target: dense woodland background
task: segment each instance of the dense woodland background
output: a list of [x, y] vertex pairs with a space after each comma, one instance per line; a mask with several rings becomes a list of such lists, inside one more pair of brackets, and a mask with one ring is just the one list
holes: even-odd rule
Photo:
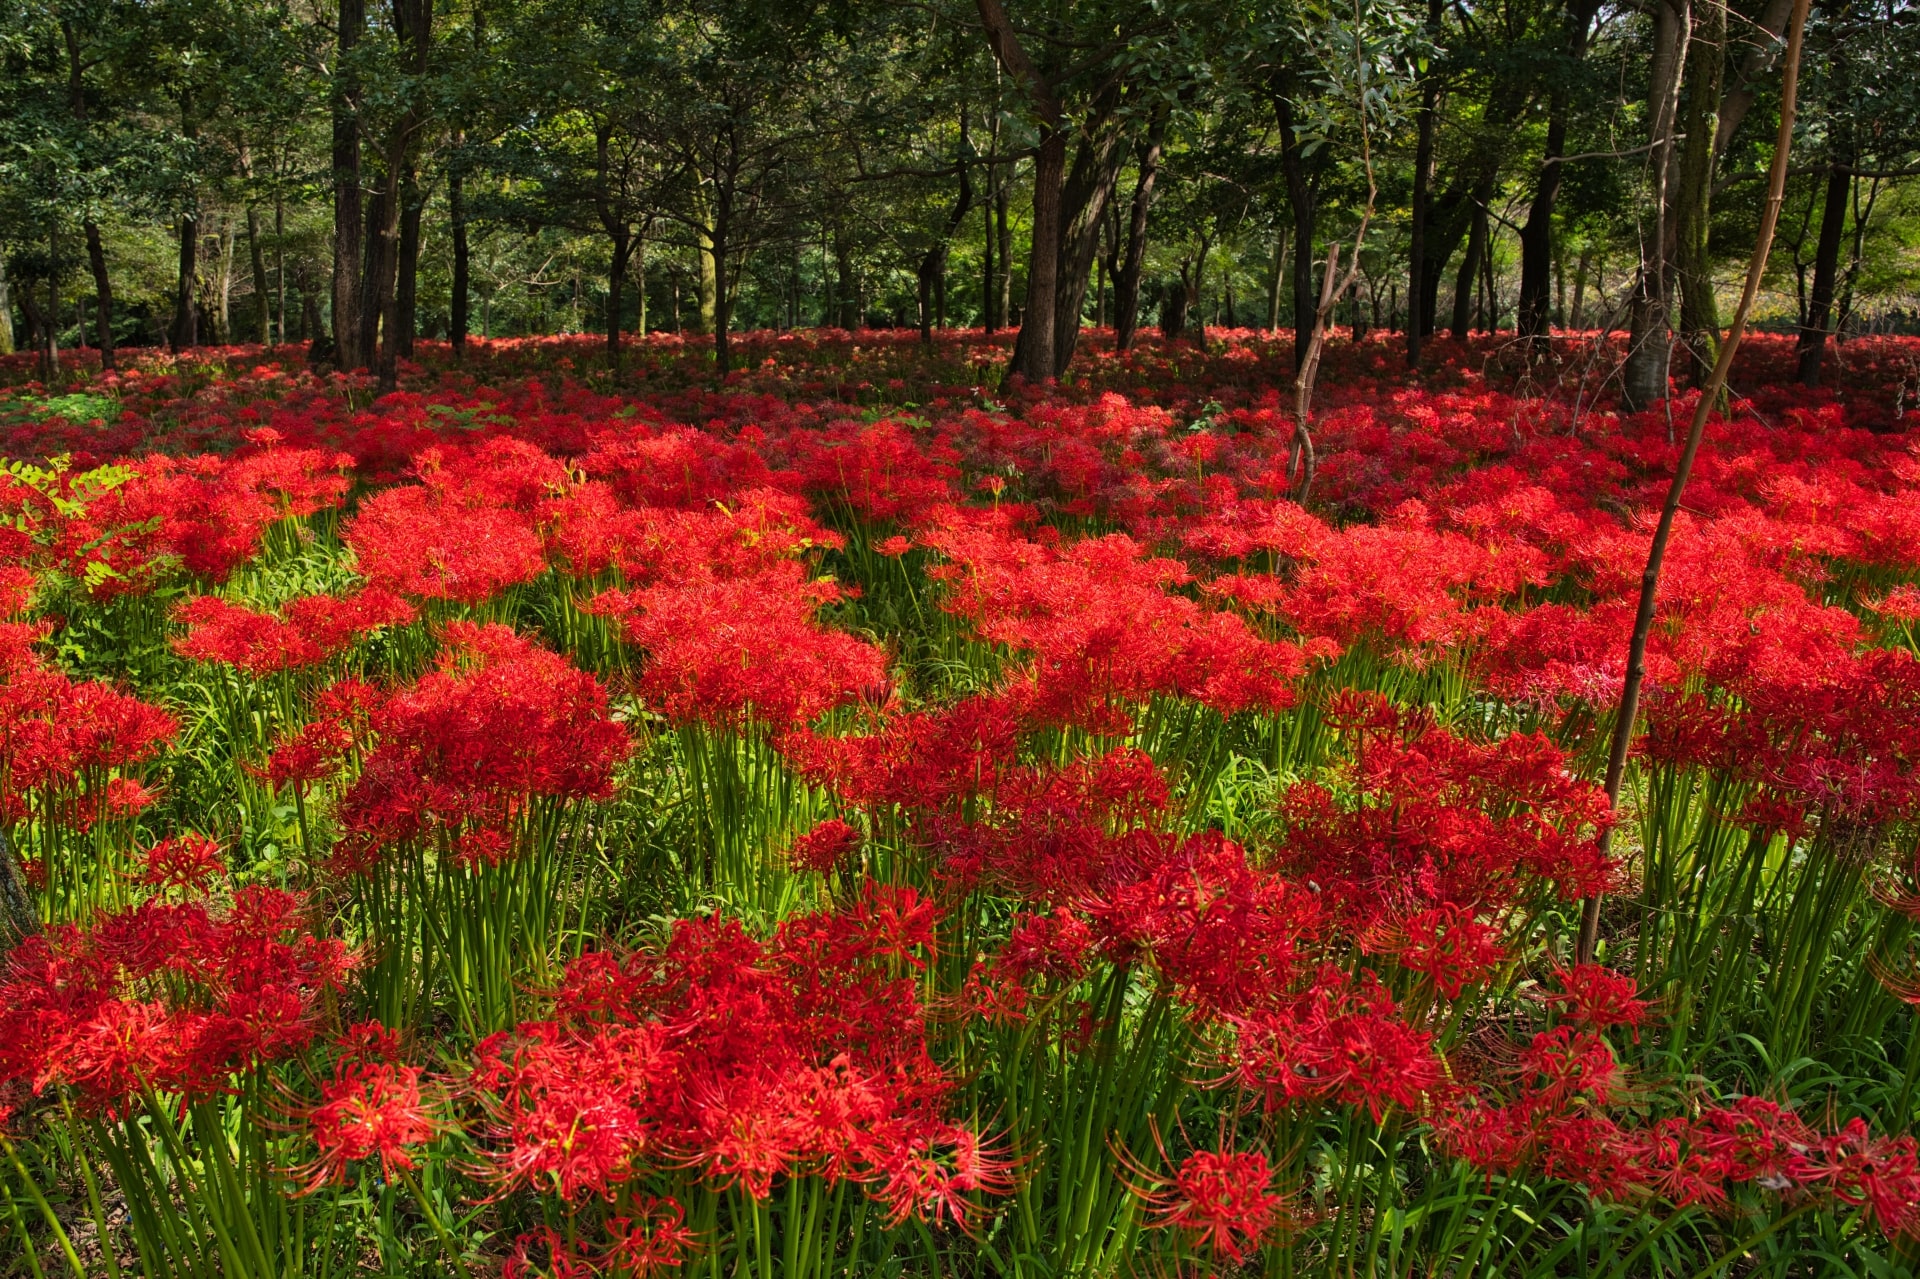
[[[415, 341], [562, 332], [711, 333], [719, 372], [736, 363], [729, 332], [804, 325], [1020, 328], [1012, 369], [1033, 378], [1063, 371], [1085, 324], [1203, 337], [1205, 326], [1310, 327], [1329, 246], [1349, 245], [1370, 213], [1356, 282], [1335, 321], [1402, 333], [1410, 362], [1428, 331], [1616, 329], [1633, 336], [1623, 384], [1630, 402], [1654, 400], [1712, 349], [1718, 308], [1751, 247], [1775, 125], [1785, 0], [1047, 0], [371, 0], [30, 0], [0, 18], [0, 350], [145, 345], [306, 344], [317, 361], [393, 374]], [[1801, 378], [1816, 382], [1828, 335], [1913, 330], [1920, 259], [1920, 16], [1906, 0], [1819, 0], [1812, 15], [1792, 176], [1760, 321], [1801, 331]]]

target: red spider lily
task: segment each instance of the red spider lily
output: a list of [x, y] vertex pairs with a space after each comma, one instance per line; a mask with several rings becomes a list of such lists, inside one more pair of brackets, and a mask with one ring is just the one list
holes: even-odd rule
[[601, 1268], [609, 1273], [629, 1279], [649, 1279], [660, 1272], [680, 1267], [686, 1253], [697, 1241], [695, 1234], [684, 1225], [684, 1214], [679, 1204], [671, 1199], [648, 1198], [635, 1202], [631, 1215], [616, 1216], [607, 1222], [608, 1244], [598, 1260]]
[[202, 1096], [222, 1088], [231, 1075], [303, 1050], [318, 1034], [322, 999], [337, 991], [353, 964], [342, 943], [305, 931], [298, 917], [304, 903], [295, 895], [258, 887], [237, 889], [231, 911], [217, 918], [200, 902], [171, 905], [153, 901], [125, 913], [100, 918], [85, 931], [69, 925], [28, 940], [16, 950], [0, 990], [0, 1078], [24, 1080], [37, 1089], [58, 1085], [74, 1086], [93, 1105], [116, 1109], [150, 1089]]
[[1141, 1192], [1154, 1210], [1154, 1225], [1182, 1232], [1188, 1242], [1238, 1267], [1259, 1249], [1282, 1218], [1283, 1197], [1273, 1189], [1273, 1171], [1265, 1155], [1257, 1151], [1200, 1150], [1186, 1156], [1173, 1176], [1152, 1192]]
[[377, 1157], [383, 1180], [391, 1181], [397, 1171], [415, 1168], [413, 1149], [432, 1138], [436, 1127], [422, 1098], [419, 1068], [398, 1062], [342, 1060], [331, 1080], [321, 1083], [321, 1101], [306, 1112], [305, 1119], [320, 1154], [309, 1172], [305, 1190], [310, 1194], [329, 1184], [346, 1180], [350, 1165]]
[[179, 889], [188, 892], [204, 892], [213, 879], [225, 873], [226, 869], [218, 842], [201, 835], [188, 833], [161, 841], [147, 853], [142, 882], [158, 887]]
[[923, 1011], [912, 981], [891, 975], [930, 939], [928, 908], [903, 890], [847, 911], [791, 918], [769, 944], [753, 941], [732, 920], [681, 921], [664, 950], [625, 958], [591, 957], [575, 963], [557, 1000], [561, 1020], [527, 1023], [480, 1045], [468, 1086], [483, 1110], [490, 1175], [504, 1188], [533, 1184], [571, 1201], [612, 1195], [649, 1165], [698, 1168], [706, 1179], [765, 1199], [777, 1178], [803, 1171], [871, 1184], [892, 1212], [964, 1215], [964, 1197], [1002, 1186], [996, 1162], [938, 1112], [950, 1083], [926, 1054]]
[[255, 677], [319, 664], [351, 648], [366, 635], [382, 627], [403, 625], [415, 619], [415, 609], [391, 592], [371, 588], [348, 596], [307, 596], [293, 600], [282, 610], [284, 619], [238, 606], [214, 596], [195, 596], [176, 609], [176, 619], [190, 627], [188, 634], [175, 641], [174, 648], [183, 655], [199, 661], [222, 662]]
[[1542, 1001], [1563, 1010], [1568, 1019], [1576, 1024], [1596, 1031], [1619, 1025], [1634, 1027], [1636, 1036], [1648, 1013], [1649, 1003], [1636, 997], [1636, 985], [1632, 978], [1598, 965], [1574, 965], [1555, 974], [1561, 991], [1540, 993]]
[[830, 873], [859, 847], [860, 837], [858, 830], [837, 817], [823, 821], [794, 838], [789, 850], [789, 860], [795, 868], [822, 874]]
[[[436, 670], [369, 710], [369, 732], [377, 743], [343, 802], [343, 818], [350, 847], [373, 847], [472, 822], [476, 829], [498, 830], [514, 821], [533, 798], [606, 798], [611, 792], [613, 770], [629, 751], [628, 733], [609, 716], [607, 692], [594, 677], [505, 627], [452, 623], [446, 629], [447, 646]], [[289, 778], [304, 760], [283, 761]]]

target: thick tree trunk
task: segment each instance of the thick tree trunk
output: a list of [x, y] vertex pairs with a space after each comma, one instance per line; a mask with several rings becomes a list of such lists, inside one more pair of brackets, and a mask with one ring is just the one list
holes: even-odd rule
[[1067, 141], [1062, 107], [1054, 88], [1029, 58], [999, 0], [976, 0], [990, 48], [1001, 66], [1026, 90], [1040, 122], [1040, 143], [1035, 162], [1032, 229], [1026, 295], [1020, 331], [1008, 372], [1038, 383], [1055, 375], [1055, 335], [1059, 259], [1063, 236], [1062, 203]]
[[1803, 385], [1816, 388], [1820, 383], [1838, 272], [1838, 265], [1851, 187], [1851, 174], [1848, 166], [1837, 157], [1829, 163], [1806, 321], [1798, 335], [1798, 376]]
[[337, 23], [337, 53], [331, 109], [334, 222], [332, 294], [332, 333], [335, 361], [342, 367], [350, 367], [361, 347], [360, 269], [363, 247], [360, 126], [358, 116], [358, 80], [352, 69], [353, 53], [364, 33], [366, 21], [365, 0], [339, 0]]
[[[358, 313], [360, 320], [357, 347], [343, 360], [342, 367], [373, 369], [378, 362], [382, 328], [393, 294], [397, 253], [399, 202], [396, 174], [389, 169], [367, 203], [365, 215], [365, 253]], [[386, 157], [390, 165], [394, 157]]]
[[1725, 0], [1703, 0], [1708, 10], [1693, 42], [1683, 143], [1675, 200], [1675, 273], [1680, 305], [1680, 338], [1688, 360], [1691, 385], [1703, 386], [1716, 360], [1719, 343], [1719, 325], [1710, 258], [1710, 200], [1716, 163], [1716, 119], [1721, 102], [1728, 20]]
[[1166, 116], [1163, 112], [1156, 114], [1138, 155], [1136, 184], [1130, 208], [1125, 250], [1114, 272], [1114, 321], [1116, 350], [1127, 350], [1137, 329], [1141, 282], [1144, 266], [1149, 214], [1164, 143]]
[[451, 285], [449, 339], [457, 359], [464, 354], [469, 327], [470, 252], [462, 173], [457, 161], [448, 167], [448, 196], [453, 256]]
[[1066, 133], [1057, 127], [1045, 129], [1035, 161], [1032, 225], [1027, 284], [1019, 330], [1009, 371], [1037, 383], [1055, 376], [1055, 332], [1061, 240], [1062, 190], [1065, 174]]
[[1126, 152], [1114, 113], [1118, 106], [1119, 94], [1117, 86], [1103, 95], [1088, 126], [1091, 136], [1078, 150], [1073, 168], [1062, 189], [1061, 242], [1056, 281], [1053, 376], [1064, 376], [1077, 347], [1087, 291], [1099, 247], [1101, 229]]
[[195, 292], [199, 234], [197, 217], [190, 212], [180, 217], [178, 236], [178, 260], [174, 312], [170, 334], [170, 345], [176, 353], [197, 346], [199, 341]]

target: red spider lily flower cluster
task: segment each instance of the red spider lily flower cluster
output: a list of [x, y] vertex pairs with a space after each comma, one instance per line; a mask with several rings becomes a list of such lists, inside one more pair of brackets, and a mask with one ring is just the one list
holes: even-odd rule
[[0, 1079], [28, 1081], [36, 1091], [56, 1086], [72, 1087], [93, 1106], [119, 1111], [154, 1093], [202, 1096], [224, 1089], [235, 1074], [306, 1049], [323, 1026], [323, 1001], [338, 992], [354, 964], [341, 942], [311, 932], [302, 898], [279, 890], [253, 887], [237, 890], [230, 910], [217, 914], [199, 901], [168, 905], [154, 901], [81, 927], [66, 924], [24, 941], [10, 957], [0, 991]]
[[[384, 697], [367, 689], [373, 704], [363, 707], [372, 748], [343, 800], [344, 849], [356, 856], [395, 842], [445, 835], [463, 838], [488, 861], [507, 855], [515, 826], [533, 800], [609, 797], [615, 769], [631, 747], [626, 730], [610, 717], [607, 690], [591, 675], [505, 626], [454, 622], [445, 627], [445, 646], [437, 667], [414, 685]], [[293, 742], [275, 752], [279, 776], [293, 777], [297, 761], [283, 757]], [[352, 732], [335, 730], [334, 742], [354, 741]]]
[[490, 1174], [504, 1189], [533, 1184], [569, 1200], [608, 1197], [652, 1168], [691, 1166], [712, 1183], [766, 1199], [778, 1178], [812, 1175], [864, 1185], [896, 1221], [911, 1215], [969, 1222], [977, 1196], [1005, 1191], [1008, 1175], [976, 1132], [943, 1116], [943, 1103], [954, 1083], [927, 1053], [924, 1009], [910, 975], [930, 949], [937, 911], [910, 891], [871, 888], [847, 910], [791, 917], [769, 943], [756, 942], [734, 921], [715, 918], [681, 922], [663, 949], [618, 957], [599, 951], [574, 962], [557, 994], [554, 1017], [494, 1036], [478, 1046], [467, 1088], [482, 1112]]
[[253, 677], [316, 666], [351, 649], [367, 635], [381, 628], [410, 624], [417, 614], [410, 604], [390, 592], [371, 587], [347, 596], [302, 596], [289, 602], [278, 617], [241, 606], [211, 595], [194, 596], [176, 608], [175, 619], [189, 629], [173, 643], [180, 655], [199, 661], [223, 663]]

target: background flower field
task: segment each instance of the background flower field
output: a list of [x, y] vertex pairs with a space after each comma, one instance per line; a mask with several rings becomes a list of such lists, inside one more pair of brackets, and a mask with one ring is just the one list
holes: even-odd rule
[[[1562, 337], [1554, 360], [1515, 359], [1497, 340], [1435, 341], [1440, 366], [1415, 379], [1382, 339], [1333, 342], [1321, 380], [1311, 502], [1291, 502], [1291, 343], [1244, 329], [1119, 352], [1096, 334], [1063, 383], [992, 389], [1006, 346], [981, 333], [736, 334], [737, 371], [716, 385], [701, 343], [654, 334], [610, 371], [600, 338], [422, 347], [394, 392], [257, 347], [210, 348], [43, 388], [16, 356], [0, 394], [0, 820], [10, 953], [0, 983], [0, 1274], [589, 1276], [767, 1279], [1128, 1275], [1907, 1275], [1919, 1256], [1920, 442], [1920, 340], [1851, 339], [1826, 390], [1790, 386], [1791, 342], [1750, 338], [1692, 479], [1662, 582], [1640, 733], [1618, 813], [1599, 785], [1652, 525], [1690, 399], [1627, 415], [1604, 385], [1605, 342]], [[1573, 960], [1583, 901], [1603, 898], [1598, 962]]]

